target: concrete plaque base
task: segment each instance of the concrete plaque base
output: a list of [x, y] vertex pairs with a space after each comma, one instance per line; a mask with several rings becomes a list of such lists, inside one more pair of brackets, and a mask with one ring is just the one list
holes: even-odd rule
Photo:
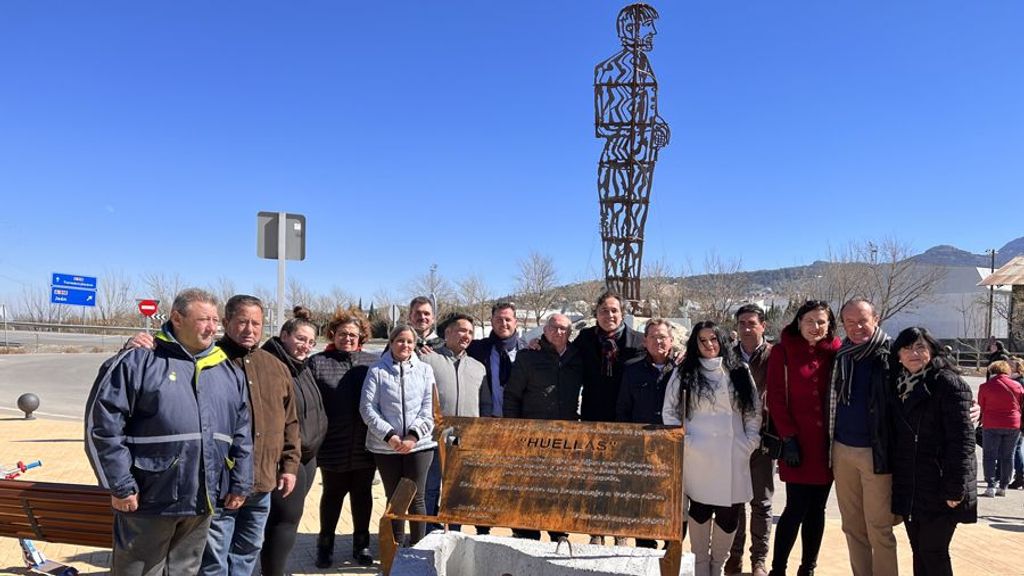
[[[665, 551], [630, 547], [602, 546], [573, 543], [571, 558], [567, 546], [563, 544], [556, 553], [556, 543], [494, 536], [481, 536], [451, 532], [434, 531], [413, 547], [398, 550], [390, 576], [551, 576], [574, 575], [601, 576], [623, 575], [636, 576], [657, 576], [661, 575], [659, 562]], [[685, 553], [682, 557], [680, 576], [694, 575], [693, 554]]]

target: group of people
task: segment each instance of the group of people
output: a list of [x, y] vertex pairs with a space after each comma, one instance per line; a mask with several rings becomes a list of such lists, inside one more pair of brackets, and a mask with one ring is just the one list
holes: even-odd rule
[[[671, 323], [655, 317], [639, 333], [624, 322], [624, 302], [618, 294], [603, 293], [594, 306], [596, 322], [573, 339], [571, 319], [557, 312], [546, 319], [540, 339], [528, 343], [519, 336], [515, 305], [503, 301], [492, 308], [490, 335], [474, 341], [474, 319], [455, 313], [436, 326], [431, 300], [419, 296], [410, 303], [408, 321], [390, 331], [386, 350], [379, 356], [362, 350], [370, 335], [368, 320], [356, 311], [338, 311], [325, 328], [326, 350], [312, 355], [319, 332], [303, 308], [261, 347], [263, 304], [252, 296], [235, 296], [224, 305], [224, 336], [215, 342], [219, 303], [206, 291], [189, 289], [176, 296], [170, 318], [154, 339], [141, 333], [101, 368], [87, 404], [86, 433], [88, 456], [115, 509], [113, 574], [283, 574], [317, 467], [323, 482], [316, 566], [333, 566], [337, 526], [345, 497], [351, 501], [353, 560], [372, 565], [369, 528], [374, 476], [378, 471], [388, 500], [404, 477], [417, 484], [410, 513], [437, 515], [442, 475], [435, 436], [434, 403], [444, 416], [494, 417], [686, 425], [683, 481], [688, 530], [698, 574], [740, 574], [748, 531], [753, 575], [767, 575], [775, 461], [786, 488], [786, 505], [777, 527], [770, 575], [783, 576], [798, 534], [803, 542], [799, 575], [813, 575], [824, 528], [825, 504], [834, 481], [854, 575], [897, 574], [894, 525], [902, 518], [913, 548], [915, 574], [951, 574], [948, 546], [957, 523], [976, 520], [971, 392], [927, 329], [909, 328], [890, 341], [869, 301], [854, 298], [839, 310], [846, 338], [837, 338], [838, 323], [828, 303], [807, 301], [773, 344], [767, 342], [765, 311], [752, 303], [736, 310], [736, 343], [726, 328], [709, 321], [695, 323], [684, 345], [678, 345]], [[411, 522], [409, 544], [422, 538], [428, 526]], [[540, 539], [539, 532], [515, 530], [517, 537]], [[640, 539], [637, 546], [655, 547], [657, 542]]]

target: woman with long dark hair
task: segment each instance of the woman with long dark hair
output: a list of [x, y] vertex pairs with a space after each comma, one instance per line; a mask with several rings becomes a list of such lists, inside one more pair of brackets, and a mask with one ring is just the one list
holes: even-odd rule
[[779, 342], [773, 347], [769, 358], [766, 382], [766, 394], [770, 417], [783, 441], [783, 452], [779, 464], [779, 477], [786, 485], [786, 504], [776, 528], [770, 576], [785, 576], [790, 553], [799, 533], [802, 538], [802, 557], [797, 576], [813, 576], [825, 526], [825, 508], [833, 479], [829, 461], [827, 397], [833, 361], [842, 342], [835, 336], [836, 319], [828, 303], [820, 300], [804, 302], [793, 319], [783, 330]]
[[316, 345], [317, 328], [310, 320], [310, 311], [301, 306], [296, 306], [293, 311], [293, 318], [284, 323], [278, 336], [271, 338], [262, 347], [283, 362], [289, 370], [295, 383], [294, 399], [301, 432], [301, 466], [298, 470], [296, 488], [285, 498], [278, 489], [272, 492], [270, 509], [266, 526], [260, 561], [261, 573], [265, 576], [282, 576], [285, 572], [287, 561], [295, 542], [297, 532], [304, 508], [304, 501], [313, 483], [316, 470], [316, 453], [326, 434], [327, 422], [321, 395], [311, 373], [306, 367], [307, 357]]
[[891, 346], [898, 358], [891, 371], [893, 396], [892, 495], [892, 512], [903, 517], [913, 553], [914, 576], [949, 576], [953, 575], [949, 553], [949, 546], [957, 523], [975, 523], [977, 518], [976, 464], [973, 427], [970, 418], [972, 391], [948, 359], [939, 343], [924, 328], [913, 327], [902, 330]]
[[749, 368], [735, 356], [727, 340], [727, 333], [712, 321], [703, 321], [694, 326], [687, 342], [685, 358], [668, 385], [662, 412], [664, 423], [672, 425], [685, 424], [684, 490], [689, 503], [688, 528], [695, 560], [695, 573], [699, 576], [720, 575], [734, 538], [743, 504], [753, 498], [749, 464], [751, 455], [760, 443], [761, 410], [759, 397]]

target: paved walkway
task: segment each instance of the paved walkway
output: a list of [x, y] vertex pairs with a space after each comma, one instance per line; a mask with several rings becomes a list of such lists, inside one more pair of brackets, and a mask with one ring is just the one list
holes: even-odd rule
[[[959, 527], [953, 541], [954, 572], [958, 575], [1014, 576], [1024, 573], [1024, 491], [1012, 491], [1007, 498], [981, 499], [980, 512], [983, 518], [978, 524]], [[20, 460], [43, 460], [43, 466], [28, 472], [23, 478], [42, 481], [93, 484], [94, 478], [83, 453], [82, 423], [41, 419], [26, 421], [19, 418], [0, 418], [0, 465], [9, 466]], [[333, 569], [321, 570], [314, 567], [315, 535], [318, 530], [318, 503], [321, 490], [317, 481], [307, 499], [305, 514], [289, 569], [295, 574], [374, 574], [378, 569], [354, 565], [347, 558], [351, 548], [349, 514], [346, 506], [339, 531], [336, 557], [342, 561]], [[844, 576], [850, 573], [846, 548], [833, 496], [817, 576]], [[109, 550], [37, 542], [38, 547], [51, 559], [72, 564], [84, 574], [105, 574], [109, 565]], [[0, 538], [0, 574], [29, 574], [24, 569], [18, 544], [15, 540]], [[902, 573], [908, 575], [912, 573], [910, 548], [903, 527], [896, 527]], [[385, 504], [383, 490], [377, 485], [374, 494], [374, 516], [371, 528], [374, 533]], [[799, 557], [799, 542], [792, 556], [794, 567]], [[777, 496], [777, 515], [783, 501]], [[376, 539], [374, 535], [374, 551], [376, 555]]]

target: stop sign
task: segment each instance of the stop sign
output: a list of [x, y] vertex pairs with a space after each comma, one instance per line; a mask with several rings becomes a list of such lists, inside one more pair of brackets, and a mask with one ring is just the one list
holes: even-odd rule
[[157, 300], [138, 300], [138, 309], [141, 314], [147, 317], [151, 317], [157, 313], [159, 301]]

